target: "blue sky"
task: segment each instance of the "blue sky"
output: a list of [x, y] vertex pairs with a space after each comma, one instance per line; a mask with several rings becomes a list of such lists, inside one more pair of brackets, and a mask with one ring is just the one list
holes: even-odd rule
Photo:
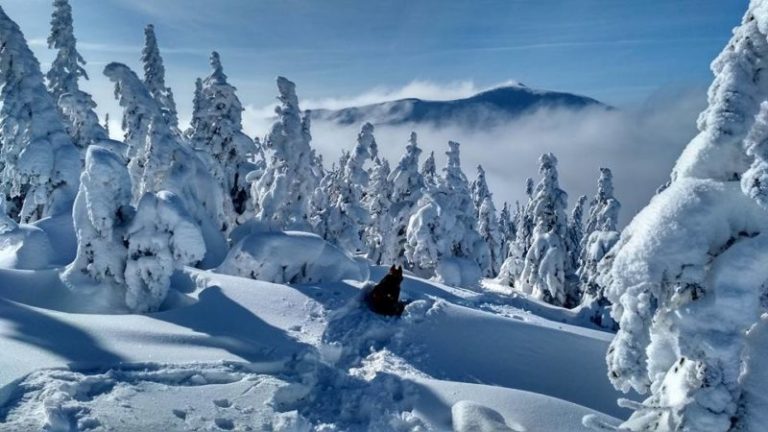
[[[550, 150], [560, 158], [561, 182], [572, 198], [582, 194], [593, 194], [599, 166], [614, 168], [617, 193], [624, 204], [624, 221], [645, 204], [658, 186], [667, 180], [674, 161], [695, 132], [695, 118], [704, 106], [706, 88], [713, 79], [708, 65], [723, 48], [747, 6], [748, 0], [275, 0], [70, 0], [74, 9], [76, 34], [92, 80], [82, 85], [95, 96], [100, 114], [112, 113], [112, 136], [122, 135], [118, 128], [121, 111], [114, 99], [112, 86], [101, 72], [110, 61], [124, 62], [138, 71], [145, 24], [154, 23], [182, 122], [189, 119], [195, 78], [209, 74], [208, 55], [212, 49], [220, 51], [225, 69], [246, 107], [245, 128], [250, 135], [263, 135], [268, 124], [264, 117], [276, 94], [274, 78], [282, 74], [296, 82], [303, 107], [344, 106], [401, 97], [454, 99], [514, 79], [531, 87], [585, 94], [623, 109], [605, 114], [540, 113], [488, 131], [419, 128], [420, 144], [428, 151], [435, 151], [440, 165], [447, 139], [462, 141], [463, 163], [469, 176], [474, 176], [474, 165], [483, 164], [498, 201], [523, 199], [525, 177], [536, 177], [537, 157]], [[5, 11], [19, 23], [46, 71], [53, 53], [46, 46], [52, 0], [0, 0]], [[357, 131], [326, 128], [316, 122], [313, 126], [313, 144], [331, 161], [353, 144]], [[382, 152], [391, 160], [398, 159], [410, 130], [378, 127], [376, 133]]]
[[[661, 87], [704, 86], [712, 79], [707, 66], [725, 43], [746, 8], [747, 0], [474, 0], [470, 1], [418, 0], [363, 1], [346, 0], [71, 0], [75, 15], [76, 33], [94, 82], [89, 84], [99, 101], [108, 95], [108, 85], [100, 72], [106, 62], [118, 60], [136, 68], [145, 24], [152, 23], [156, 26], [170, 81], [182, 112], [187, 111], [195, 77], [207, 75], [207, 53], [214, 48], [221, 53], [226, 70], [245, 103], [263, 107], [274, 98], [273, 78], [280, 73], [297, 82], [302, 98], [318, 99], [353, 96], [378, 88], [397, 89], [416, 79], [445, 87], [468, 81], [481, 88], [514, 79], [534, 87], [582, 93], [619, 106], [639, 103]], [[51, 0], [2, 0], [7, 13], [18, 22], [43, 62], [51, 58], [43, 42], [48, 32]]]

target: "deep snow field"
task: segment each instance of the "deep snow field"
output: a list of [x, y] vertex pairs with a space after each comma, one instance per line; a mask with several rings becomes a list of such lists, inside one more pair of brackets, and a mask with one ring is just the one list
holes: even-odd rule
[[[88, 431], [345, 430], [454, 430], [583, 431], [582, 417], [591, 414], [614, 426], [628, 413], [615, 404], [620, 395], [612, 388], [605, 374], [605, 353], [612, 334], [578, 325], [579, 317], [520, 296], [497, 292], [504, 289], [489, 282], [483, 292], [452, 288], [409, 276], [404, 280], [402, 297], [412, 300], [401, 319], [376, 316], [358, 301], [365, 282], [355, 281], [307, 285], [281, 285], [188, 268], [174, 276], [172, 291], [161, 312], [142, 315], [108, 315], [88, 313], [95, 296], [75, 294], [61, 283], [58, 268], [43, 270], [0, 270], [0, 431]], [[372, 266], [370, 280], [379, 280], [387, 269]]]

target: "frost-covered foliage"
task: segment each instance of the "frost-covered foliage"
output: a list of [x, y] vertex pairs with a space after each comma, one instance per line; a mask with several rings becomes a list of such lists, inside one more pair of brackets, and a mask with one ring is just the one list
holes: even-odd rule
[[560, 306], [573, 306], [577, 300], [571, 281], [573, 270], [567, 248], [567, 220], [565, 210], [567, 206], [567, 195], [559, 186], [557, 167], [557, 160], [552, 153], [541, 155], [539, 171], [543, 177], [534, 190], [526, 211], [534, 227], [529, 250], [526, 252], [523, 270], [515, 284], [515, 287], [547, 302]]
[[510, 238], [507, 243], [508, 247], [508, 252], [500, 270], [499, 279], [501, 283], [513, 286], [522, 273], [524, 266], [526, 254], [530, 247], [533, 231], [533, 224], [532, 213], [527, 210], [532, 208], [531, 203], [534, 186], [533, 178], [526, 179], [526, 191], [527, 201], [526, 205], [522, 208], [518, 204], [513, 222], [514, 229], [514, 238]]
[[471, 185], [472, 198], [475, 211], [475, 217], [477, 220], [477, 231], [483, 239], [487, 247], [488, 256], [481, 265], [485, 277], [494, 277], [498, 275], [502, 264], [506, 257], [506, 248], [504, 245], [505, 239], [496, 214], [496, 208], [493, 202], [491, 193], [488, 187], [485, 176], [485, 172], [482, 166], [478, 165], [477, 170], [477, 178]]
[[77, 190], [80, 167], [80, 157], [61, 120], [55, 103], [45, 86], [39, 64], [29, 48], [18, 26], [0, 8], [0, 99], [3, 103], [0, 107], [0, 175], [2, 179], [2, 193], [7, 202], [10, 216], [17, 221], [32, 222], [53, 214], [68, 212]]
[[498, 275], [502, 262], [503, 264], [502, 245], [503, 239], [496, 214], [496, 210], [491, 197], [487, 195], [480, 206], [477, 224], [477, 231], [483, 240], [486, 246], [489, 254], [484, 266], [483, 271], [485, 277], [494, 277]]
[[310, 198], [318, 183], [315, 156], [310, 146], [311, 137], [309, 111], [302, 118], [294, 83], [283, 77], [277, 77], [280, 104], [276, 109], [277, 119], [266, 138], [264, 146], [269, 156], [263, 175], [252, 183], [252, 193], [256, 219], [275, 228], [282, 229], [290, 227], [309, 227]]
[[165, 79], [165, 70], [159, 49], [153, 25], [150, 24], [145, 27], [145, 44], [142, 51], [141, 60], [143, 65], [144, 77], [144, 83], [152, 97], [156, 100], [160, 107], [163, 117], [170, 127], [175, 130], [178, 126], [178, 116], [172, 90], [166, 86]]
[[227, 82], [227, 77], [224, 73], [218, 53], [212, 52], [210, 61], [213, 72], [203, 80], [197, 80], [195, 96], [193, 103], [194, 109], [191, 129], [188, 135], [193, 146], [207, 156], [212, 173], [220, 185], [224, 199], [222, 205], [227, 216], [227, 231], [244, 221], [249, 216], [247, 211], [249, 206], [248, 193], [249, 184], [246, 180], [248, 173], [258, 168], [249, 159], [257, 153], [254, 142], [242, 132], [242, 105], [236, 94], [236, 88]]
[[438, 185], [439, 180], [439, 176], [437, 172], [436, 164], [434, 154], [434, 152], [430, 152], [430, 153], [424, 161], [421, 166], [420, 173], [423, 178], [424, 183], [426, 188], [434, 187]]
[[411, 215], [416, 212], [419, 201], [422, 196], [425, 185], [423, 176], [419, 173], [419, 158], [422, 151], [418, 146], [416, 133], [412, 131], [405, 153], [401, 158], [397, 166], [390, 174], [388, 180], [392, 185], [392, 194], [390, 212], [392, 220], [392, 230], [388, 240], [391, 244], [387, 247], [392, 253], [391, 260], [401, 262], [405, 260], [405, 248], [407, 231]]
[[372, 124], [366, 123], [362, 127], [358, 137], [356, 146], [351, 153], [343, 153], [338, 171], [327, 174], [330, 187], [320, 188], [327, 191], [324, 195], [328, 201], [325, 211], [321, 211], [316, 219], [322, 218], [325, 226], [323, 230], [324, 236], [327, 240], [350, 252], [357, 253], [365, 252], [364, 231], [370, 220], [369, 214], [364, 204], [364, 199], [369, 181], [369, 175], [363, 166], [377, 151], [376, 143], [373, 134], [374, 128]]
[[77, 255], [73, 263], [69, 265], [63, 274], [63, 278], [74, 290], [84, 286], [99, 286], [108, 291], [106, 298], [115, 297], [131, 312], [144, 312], [157, 310], [167, 296], [172, 272], [185, 264], [193, 264], [202, 259], [205, 253], [205, 243], [200, 229], [176, 195], [166, 191], [143, 194], [137, 209], [131, 205], [131, 184], [123, 158], [108, 149], [96, 145], [88, 147], [85, 166], [73, 212], [78, 244]]
[[364, 232], [368, 258], [376, 264], [383, 264], [394, 261], [394, 252], [391, 248], [393, 244], [391, 240], [393, 220], [390, 215], [392, 192], [392, 185], [388, 180], [391, 171], [388, 160], [376, 157], [372, 169], [364, 203], [370, 217], [370, 221]]
[[438, 279], [448, 282], [446, 278], [442, 278], [439, 272], [441, 260], [450, 259], [466, 259], [479, 269], [475, 273], [480, 276], [480, 270], [489, 266], [490, 256], [487, 246], [475, 229], [477, 222], [475, 218], [469, 183], [460, 166], [459, 143], [449, 142], [448, 160], [444, 173], [437, 186], [427, 189], [425, 194], [418, 203], [418, 210], [410, 219], [407, 231], [407, 242], [405, 248], [405, 256], [416, 271], [428, 275], [434, 274]]
[[[514, 241], [516, 232], [516, 228], [513, 219], [508, 203], [504, 202], [501, 212], [499, 214], [499, 231], [501, 236], [500, 243], [500, 253], [499, 255], [502, 265], [509, 255], [510, 249], [510, 243]], [[500, 268], [498, 273], [501, 273]]]
[[156, 194], [147, 192], [139, 201], [135, 215], [124, 235], [128, 250], [128, 258], [125, 270], [125, 278], [126, 288], [125, 299], [127, 307], [133, 312], [145, 312], [157, 310], [166, 298], [170, 284], [170, 278], [174, 270], [186, 265], [194, 264], [203, 259], [206, 251], [205, 241], [198, 225], [187, 212], [181, 200], [172, 192], [162, 191]]
[[53, 10], [51, 22], [51, 32], [47, 40], [49, 48], [57, 50], [57, 53], [46, 76], [49, 90], [67, 122], [67, 130], [74, 143], [82, 152], [89, 145], [108, 138], [108, 132], [100, 125], [98, 117], [94, 111], [96, 105], [91, 96], [79, 88], [78, 82], [81, 77], [87, 80], [88, 76], [83, 66], [86, 62], [77, 50], [73, 27], [72, 10], [68, 0], [53, 0]]
[[245, 236], [235, 244], [222, 265], [218, 268], [217, 272], [277, 283], [308, 283], [335, 282], [345, 279], [364, 280], [368, 278], [367, 265], [358, 262], [348, 254], [314, 234], [288, 231], [275, 231], [271, 232], [255, 232]]
[[601, 275], [599, 267], [599, 263], [618, 240], [620, 235], [617, 229], [618, 215], [621, 206], [619, 202], [613, 195], [612, 172], [606, 168], [601, 168], [597, 192], [591, 203], [590, 212], [580, 246], [579, 267], [577, 271], [580, 281], [583, 302], [589, 305], [593, 312], [592, 321], [606, 328], [613, 328], [615, 324], [609, 315], [608, 310], [610, 304], [605, 297], [603, 288], [600, 281]]
[[761, 320], [765, 307], [768, 272], [768, 216], [752, 179], [761, 177], [747, 171], [761, 164], [760, 146], [763, 123], [753, 119], [768, 94], [768, 76], [763, 63], [768, 53], [768, 1], [752, 1], [741, 26], [735, 29], [731, 41], [713, 64], [715, 79], [709, 91], [709, 106], [699, 119], [700, 134], [694, 138], [678, 161], [670, 186], [652, 199], [622, 233], [620, 240], [599, 265], [606, 269], [606, 297], [613, 303], [612, 314], [621, 326], [607, 354], [609, 377], [618, 389], [652, 393], [642, 405], [630, 404], [635, 412], [621, 427], [634, 431], [754, 431], [764, 429], [764, 423], [754, 428], [749, 369], [749, 353], [753, 348], [746, 332]]
[[105, 69], [105, 73], [116, 85], [116, 92], [121, 104], [125, 109], [124, 115], [129, 159], [128, 167], [133, 189], [133, 202], [137, 203], [147, 192], [169, 191], [177, 195], [187, 210], [202, 228], [208, 248], [205, 265], [217, 265], [224, 256], [224, 239], [222, 231], [227, 224], [223, 209], [223, 192], [206, 163], [188, 146], [179, 141], [179, 135], [174, 132], [163, 117], [161, 109], [135, 74], [126, 65], [111, 63]]
[[123, 158], [102, 147], [93, 145], [89, 147], [86, 154], [84, 171], [81, 175], [80, 188], [76, 198], [73, 210], [73, 217], [78, 243], [77, 255], [74, 262], [70, 264], [64, 274], [65, 280], [70, 280], [73, 287], [79, 275], [84, 275], [92, 281], [116, 288], [124, 285], [124, 275], [127, 256], [127, 249], [122, 241], [125, 228], [133, 216], [133, 209], [131, 205], [131, 183]]

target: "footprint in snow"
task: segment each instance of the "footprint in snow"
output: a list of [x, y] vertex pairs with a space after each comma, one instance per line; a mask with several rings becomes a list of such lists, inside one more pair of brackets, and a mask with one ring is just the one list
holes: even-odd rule
[[217, 427], [224, 430], [233, 430], [235, 427], [234, 423], [231, 419], [223, 418], [215, 418], [214, 422]]
[[221, 399], [219, 399], [213, 400], [213, 404], [221, 408], [228, 408], [232, 406], [232, 402], [225, 398]]

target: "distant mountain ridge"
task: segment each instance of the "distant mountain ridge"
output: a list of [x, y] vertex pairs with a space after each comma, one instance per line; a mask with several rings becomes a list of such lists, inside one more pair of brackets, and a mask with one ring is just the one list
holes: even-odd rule
[[482, 126], [540, 109], [553, 108], [563, 108], [577, 110], [588, 108], [601, 108], [609, 110], [613, 108], [592, 98], [568, 93], [532, 89], [522, 84], [517, 84], [490, 89], [469, 97], [455, 100], [440, 101], [409, 98], [335, 110], [317, 109], [312, 111], [312, 119], [334, 122], [343, 125], [359, 124], [365, 121], [382, 125], [395, 125], [407, 123], [428, 123], [439, 125], [452, 123], [467, 126]]

